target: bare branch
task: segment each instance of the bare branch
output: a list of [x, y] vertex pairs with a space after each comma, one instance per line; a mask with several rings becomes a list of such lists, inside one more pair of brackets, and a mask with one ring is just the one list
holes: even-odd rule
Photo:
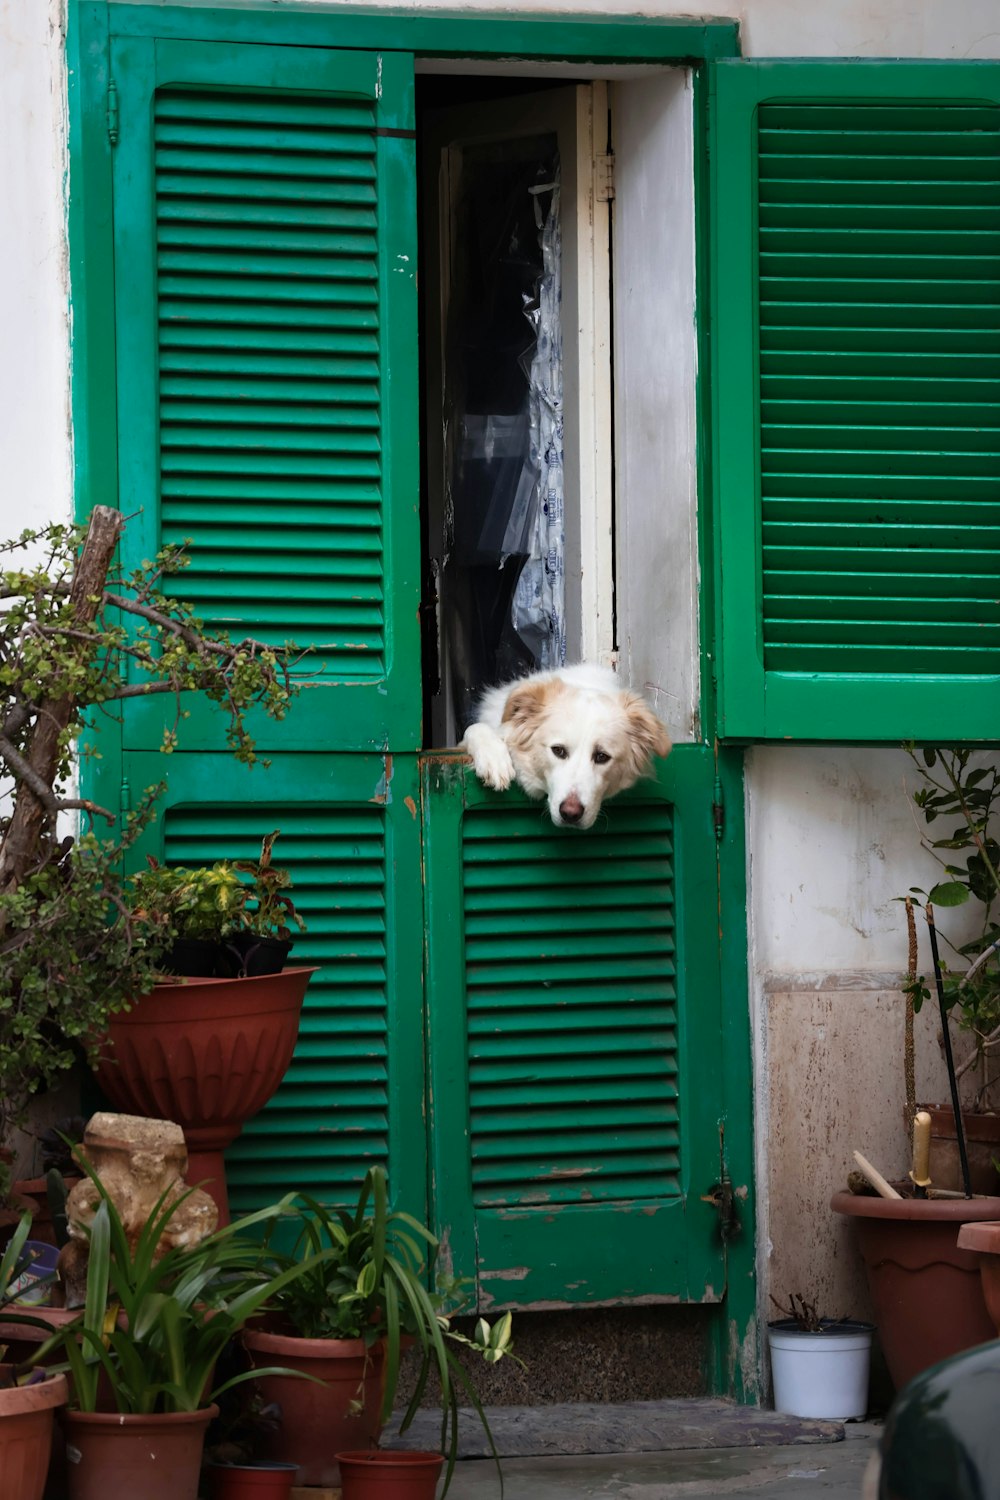
[[0, 751], [8, 765], [49, 811], [55, 811], [59, 805], [49, 786], [5, 736], [0, 735]]

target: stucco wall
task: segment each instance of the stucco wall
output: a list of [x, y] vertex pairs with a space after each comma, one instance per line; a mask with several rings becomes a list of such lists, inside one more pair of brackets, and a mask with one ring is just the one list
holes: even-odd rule
[[[841, 1181], [855, 1144], [892, 1173], [905, 1164], [900, 1126], [902, 1004], [893, 985], [906, 957], [900, 910], [891, 899], [922, 879], [915, 832], [902, 782], [906, 762], [898, 751], [779, 747], [753, 749], [747, 762], [751, 957], [761, 1221], [762, 1288], [817, 1294], [834, 1311], [864, 1311], [854, 1259], [824, 1210], [830, 1190]], [[70, 328], [65, 246], [65, 91], [62, 0], [0, 0], [0, 329], [0, 450], [4, 481], [0, 494], [0, 537], [71, 510], [72, 445], [68, 417]], [[1000, 58], [1000, 17], [995, 0], [846, 0], [826, 7], [795, 0], [719, 0], [711, 14], [740, 17], [747, 55], [948, 58]], [[488, 0], [467, 0], [466, 11], [516, 10], [632, 13], [629, 0], [563, 0], [497, 7]], [[921, 1035], [921, 1073], [928, 1092], [940, 1092], [940, 1059], [929, 1020]], [[663, 1], [643, 8], [650, 15], [690, 14], [690, 3]]]

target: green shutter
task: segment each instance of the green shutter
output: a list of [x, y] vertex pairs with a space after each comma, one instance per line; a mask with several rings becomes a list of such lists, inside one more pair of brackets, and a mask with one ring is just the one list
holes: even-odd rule
[[488, 794], [456, 762], [430, 760], [426, 780], [431, 1084], [435, 1104], [434, 1191], [437, 1215], [458, 1272], [476, 1277], [480, 1306], [623, 1301], [645, 1296], [716, 1301], [724, 1292], [725, 1272], [713, 1215], [702, 1199], [718, 1178], [721, 1101], [721, 1022], [717, 874], [712, 826], [713, 756], [704, 746], [677, 746], [654, 784], [617, 797], [588, 834], [553, 829], [541, 808], [514, 793]]
[[994, 737], [1000, 716], [1000, 70], [991, 65], [720, 64], [716, 70], [715, 295], [717, 346], [714, 387], [721, 559], [723, 727], [728, 735], [869, 739]]
[[[133, 557], [149, 556], [162, 544], [192, 539], [191, 565], [173, 586], [211, 627], [311, 648], [300, 669], [308, 686], [294, 716], [278, 731], [282, 748], [417, 748], [421, 729], [416, 624], [418, 569], [412, 68], [406, 56], [117, 38], [110, 63], [121, 107], [114, 180], [122, 508], [143, 513], [126, 534]], [[142, 701], [128, 709], [126, 744], [155, 744], [160, 713]], [[184, 743], [209, 749], [217, 729], [199, 707]]]
[[463, 890], [473, 1198], [476, 1205], [569, 1201], [660, 1197], [678, 1192], [679, 1157], [672, 819], [669, 803], [619, 806], [590, 838], [554, 829], [530, 806], [478, 808], [466, 813], [463, 832]]
[[149, 753], [126, 755], [125, 773], [134, 787], [165, 775], [168, 784], [160, 819], [146, 835], [141, 850], [173, 863], [192, 865], [257, 856], [261, 835], [280, 829], [274, 858], [292, 872], [294, 901], [308, 928], [295, 940], [293, 963], [319, 966], [307, 990], [295, 1056], [277, 1093], [227, 1152], [227, 1178], [234, 1212], [252, 1210], [293, 1189], [327, 1201], [350, 1202], [368, 1165], [386, 1164], [396, 1193], [418, 1212], [424, 1213], [425, 1149], [421, 1131], [412, 1127], [423, 1118], [422, 1048], [421, 911], [406, 895], [420, 886], [419, 830], [406, 799], [414, 806], [418, 788], [414, 757], [395, 757], [389, 766], [379, 757], [276, 756], [268, 770], [245, 771], [219, 756], [161, 756]]

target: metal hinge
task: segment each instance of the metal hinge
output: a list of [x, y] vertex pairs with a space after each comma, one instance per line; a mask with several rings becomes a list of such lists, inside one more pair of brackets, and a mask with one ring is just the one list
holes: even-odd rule
[[724, 794], [721, 778], [716, 777], [713, 790], [712, 817], [716, 841], [721, 842], [724, 833], [725, 819]]
[[114, 80], [110, 79], [108, 84], [107, 95], [107, 129], [109, 142], [113, 147], [118, 143], [119, 135], [119, 109], [117, 89]]
[[613, 153], [595, 155], [594, 166], [595, 195], [598, 202], [611, 202], [615, 196], [615, 157]]

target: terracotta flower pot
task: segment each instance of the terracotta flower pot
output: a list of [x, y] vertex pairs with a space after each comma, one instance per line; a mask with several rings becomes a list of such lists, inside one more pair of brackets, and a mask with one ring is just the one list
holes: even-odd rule
[[996, 1330], [1000, 1335], [1000, 1222], [967, 1223], [959, 1230], [958, 1243], [960, 1249], [972, 1252], [978, 1257], [982, 1289], [987, 1310]]
[[996, 1336], [982, 1294], [976, 1255], [958, 1246], [958, 1234], [962, 1223], [1000, 1218], [1000, 1198], [942, 1200], [888, 1199], [837, 1192], [830, 1201], [833, 1210], [854, 1220], [875, 1312], [875, 1319], [890, 1374], [898, 1390], [927, 1366]]
[[[962, 1118], [966, 1139], [971, 1186], [974, 1193], [996, 1194], [1000, 1183], [993, 1159], [1000, 1159], [1000, 1114], [975, 1112], [962, 1110]], [[964, 1192], [954, 1113], [950, 1106], [923, 1106], [931, 1114], [930, 1175], [935, 1186]]]
[[414, 1451], [374, 1451], [370, 1452], [341, 1452], [336, 1455], [340, 1465], [343, 1500], [434, 1500], [444, 1457], [438, 1453]]
[[54, 1410], [67, 1400], [66, 1377], [59, 1375], [31, 1385], [0, 1390], [0, 1493], [4, 1500], [41, 1500], [48, 1470], [52, 1443]]
[[[264, 1441], [268, 1457], [295, 1462], [300, 1466], [300, 1485], [336, 1486], [340, 1482], [336, 1453], [341, 1449], [365, 1449], [376, 1442], [381, 1428], [380, 1413], [383, 1384], [383, 1348], [379, 1343], [368, 1349], [363, 1340], [305, 1339], [285, 1334], [249, 1329], [244, 1332], [244, 1342], [255, 1367], [279, 1366], [316, 1376], [323, 1384], [287, 1376], [264, 1376], [257, 1382], [264, 1402], [281, 1408], [281, 1427]], [[350, 1410], [358, 1402], [361, 1409]]]
[[[47, 1196], [47, 1180], [43, 1177], [21, 1180], [13, 1183], [13, 1192], [38, 1206], [32, 1209], [32, 1239], [56, 1245], [55, 1233]], [[67, 1193], [80, 1179], [74, 1175], [64, 1178]]]
[[288, 1500], [299, 1469], [296, 1464], [262, 1460], [258, 1462], [210, 1465], [212, 1500]]
[[187, 1181], [205, 1185], [218, 1204], [220, 1226], [230, 1221], [222, 1154], [248, 1120], [259, 1112], [277, 1089], [293, 1056], [305, 988], [316, 968], [292, 968], [275, 975], [238, 979], [197, 979], [159, 985], [130, 1009], [111, 1018], [97, 1071], [98, 1083], [121, 1111], [177, 1122], [183, 1127], [190, 1154]]
[[198, 1411], [152, 1415], [123, 1415], [116, 1412], [86, 1413], [68, 1410], [63, 1417], [67, 1456], [68, 1500], [105, 1500], [111, 1495], [147, 1500], [196, 1500], [206, 1428], [219, 1411], [215, 1405]]

